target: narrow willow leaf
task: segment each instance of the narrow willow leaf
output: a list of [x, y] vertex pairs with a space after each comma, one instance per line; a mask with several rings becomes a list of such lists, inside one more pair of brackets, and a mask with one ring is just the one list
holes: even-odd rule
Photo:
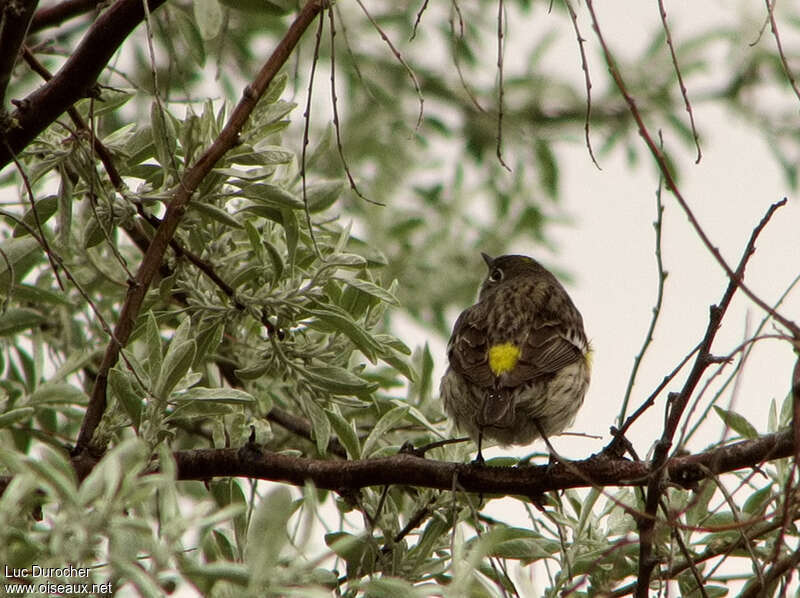
[[352, 278], [347, 278], [336, 276], [333, 278], [335, 278], [344, 282], [344, 283], [381, 300], [392, 305], [399, 305], [399, 301], [392, 293], [373, 283], [365, 280]]
[[745, 438], [753, 439], [758, 437], [759, 435], [754, 426], [741, 415], [733, 411], [725, 410], [715, 405], [714, 408], [717, 413], [724, 423], [736, 432]]
[[314, 386], [333, 393], [347, 394], [366, 394], [371, 392], [378, 388], [376, 384], [370, 383], [347, 370], [343, 368], [332, 366], [318, 366], [316, 367], [308, 367], [303, 370], [307, 378]]
[[195, 340], [191, 339], [178, 343], [172, 342], [164, 358], [161, 370], [161, 374], [159, 378], [154, 391], [156, 396], [160, 398], [167, 398], [175, 387], [186, 374], [189, 370], [193, 362], [196, 349]]
[[0, 337], [5, 336], [13, 336], [20, 332], [34, 328], [48, 321], [43, 315], [33, 309], [23, 308], [8, 308], [4, 313], [0, 314]]
[[0, 414], [0, 429], [12, 426], [16, 423], [30, 419], [34, 414], [36, 410], [32, 407], [21, 407], [19, 408], [10, 410], [4, 413]]
[[348, 422], [341, 414], [336, 411], [330, 410], [324, 410], [338, 439], [347, 452], [349, 459], [359, 459], [361, 456], [361, 451], [360, 442], [353, 421]]
[[[376, 363], [376, 357], [381, 348], [379, 344], [362, 328], [355, 322], [344, 312], [337, 312], [330, 309], [307, 309], [307, 313], [328, 326], [334, 330], [342, 333], [350, 339], [353, 343], [373, 364]], [[317, 327], [312, 322], [311, 327]]]
[[172, 402], [195, 401], [204, 401], [231, 404], [253, 403], [256, 399], [249, 393], [238, 389], [230, 388], [215, 388], [195, 387], [175, 394], [170, 398]]
[[143, 407], [142, 397], [136, 392], [130, 379], [130, 375], [121, 371], [115, 367], [110, 370], [109, 375], [109, 385], [113, 394], [118, 400], [132, 422], [134, 426], [138, 429], [141, 423], [141, 419]]
[[237, 229], [242, 229], [243, 227], [241, 223], [233, 216], [229, 214], [226, 210], [210, 204], [199, 201], [190, 203], [190, 208], [195, 210], [226, 226]]
[[397, 406], [385, 413], [377, 422], [369, 434], [363, 445], [362, 453], [365, 457], [369, 457], [373, 451], [373, 447], [377, 446], [379, 440], [383, 438], [398, 422], [408, 414], [409, 407], [405, 406]]
[[37, 227], [37, 215], [39, 225], [42, 225], [54, 215], [58, 207], [58, 197], [54, 195], [49, 195], [35, 202], [35, 208], [28, 208], [22, 218], [20, 223], [17, 223], [13, 230], [12, 237], [21, 237], [29, 234], [29, 229], [39, 234]]
[[324, 455], [327, 451], [327, 447], [330, 441], [331, 429], [330, 423], [324, 411], [318, 403], [310, 398], [304, 398], [302, 402], [305, 409], [311, 421], [312, 427], [312, 433], [319, 453]]

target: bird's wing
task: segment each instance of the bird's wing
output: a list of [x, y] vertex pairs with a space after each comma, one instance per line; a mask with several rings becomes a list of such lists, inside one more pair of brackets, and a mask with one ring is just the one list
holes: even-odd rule
[[488, 332], [486, 326], [485, 310], [481, 304], [476, 304], [462, 312], [455, 324], [447, 349], [451, 368], [463, 376], [472, 383], [482, 387], [489, 388], [494, 385], [494, 377], [488, 363]]
[[503, 382], [504, 386], [513, 387], [535, 379], [542, 376], [548, 376], [581, 359], [587, 344], [582, 332], [570, 331], [559, 318], [535, 317], [522, 348], [520, 357], [514, 369], [509, 372]]

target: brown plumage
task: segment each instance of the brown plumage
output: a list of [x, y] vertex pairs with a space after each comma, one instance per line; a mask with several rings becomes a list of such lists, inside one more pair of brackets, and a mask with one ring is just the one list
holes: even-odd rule
[[440, 389], [445, 408], [456, 424], [478, 442], [480, 459], [480, 441], [484, 436], [504, 444], [528, 444], [541, 435], [539, 428], [548, 436], [559, 433], [571, 424], [583, 400], [589, 381], [589, 348], [580, 314], [562, 286], [552, 274], [532, 258], [515, 254], [493, 258], [482, 254], [490, 270], [481, 287], [478, 302], [464, 311], [456, 321], [448, 347], [449, 367], [442, 380]]

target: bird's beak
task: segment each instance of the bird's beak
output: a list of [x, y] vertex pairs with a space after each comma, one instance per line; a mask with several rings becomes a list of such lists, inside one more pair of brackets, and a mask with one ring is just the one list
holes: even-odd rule
[[487, 267], [492, 268], [493, 262], [494, 262], [494, 258], [485, 253], [481, 252], [482, 257], [485, 262], [487, 265]]

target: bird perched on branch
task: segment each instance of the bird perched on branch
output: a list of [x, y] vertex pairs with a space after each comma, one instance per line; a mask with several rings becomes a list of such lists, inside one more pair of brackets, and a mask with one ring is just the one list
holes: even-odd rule
[[481, 447], [483, 438], [495, 440], [502, 445], [527, 444], [540, 437], [558, 434], [571, 425], [582, 403], [590, 381], [590, 347], [584, 330], [582, 317], [565, 290], [553, 274], [532, 258], [520, 255], [506, 255], [495, 258], [482, 254], [489, 273], [480, 288], [478, 302], [461, 313], [456, 321], [447, 349], [449, 366], [441, 381], [440, 392], [446, 411], [460, 429], [468, 433], [478, 446], [477, 462], [483, 462]]

